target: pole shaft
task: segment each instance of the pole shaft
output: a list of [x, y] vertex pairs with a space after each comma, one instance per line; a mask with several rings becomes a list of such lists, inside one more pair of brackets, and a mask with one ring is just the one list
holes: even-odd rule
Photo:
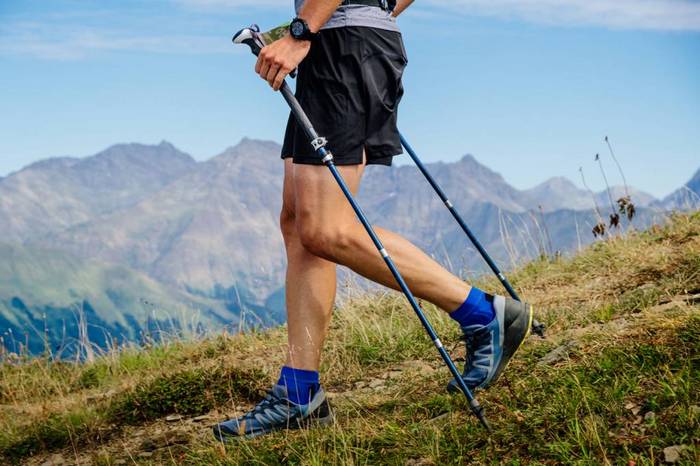
[[[402, 144], [414, 162], [450, 212], [475, 247], [511, 297], [520, 302], [520, 298], [505, 276], [476, 237], [458, 212], [455, 207], [422, 162], [416, 153], [401, 133], [400, 138]], [[542, 335], [544, 325], [534, 320], [532, 326], [538, 334]]]
[[[330, 170], [363, 226], [377, 248], [415, 313], [436, 347], [442, 358], [469, 402], [470, 407], [483, 425], [490, 431], [490, 427], [483, 414], [483, 410], [465, 383], [462, 377], [424, 313], [390, 256], [384, 247], [376, 233], [345, 183], [332, 160], [325, 163]], [[317, 151], [322, 158], [328, 154], [324, 147]]]
[[404, 135], [400, 135], [402, 144], [414, 162], [441, 199], [457, 222], [487, 263], [493, 272], [499, 279], [513, 299], [520, 301], [519, 297], [498, 267], [473, 233], [456, 210], [454, 206], [432, 176], [415, 152], [403, 136]]

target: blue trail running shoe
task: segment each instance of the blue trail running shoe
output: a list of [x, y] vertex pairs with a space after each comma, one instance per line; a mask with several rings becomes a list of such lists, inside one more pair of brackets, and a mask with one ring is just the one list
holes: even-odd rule
[[219, 440], [224, 442], [235, 438], [250, 438], [282, 429], [296, 429], [310, 427], [314, 425], [327, 425], [333, 421], [333, 415], [322, 387], [312, 394], [310, 402], [305, 405], [298, 405], [288, 400], [286, 387], [281, 385], [274, 385], [265, 398], [248, 413], [238, 418], [225, 421], [214, 426], [213, 431], [215, 437]]
[[[462, 378], [467, 386], [472, 390], [486, 388], [495, 382], [506, 367], [512, 357], [529, 335], [533, 318], [533, 309], [531, 305], [501, 296], [495, 296], [492, 301], [495, 312], [495, 318], [487, 325], [476, 324], [463, 327], [463, 338], [466, 342], [467, 357]], [[454, 378], [447, 386], [447, 390], [451, 393], [460, 392], [457, 382]]]

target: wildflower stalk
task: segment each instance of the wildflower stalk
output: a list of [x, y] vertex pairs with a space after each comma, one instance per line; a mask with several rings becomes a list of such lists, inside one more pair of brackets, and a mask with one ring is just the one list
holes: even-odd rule
[[600, 169], [602, 175], [606, 186], [606, 191], [610, 204], [611, 208], [610, 221], [610, 227], [619, 228], [619, 224], [620, 218], [616, 208], [613, 200], [609, 183], [603, 167], [602, 161], [598, 152], [595, 156], [595, 161], [598, 162]]
[[599, 208], [597, 202], [595, 195], [586, 182], [582, 167], [580, 167], [579, 170], [583, 184], [590, 194], [593, 202], [594, 207], [594, 211], [597, 217], [597, 223], [592, 230], [594, 237], [604, 236], [606, 231], [606, 225], [604, 221]]
[[630, 222], [636, 214], [636, 210], [634, 205], [632, 202], [631, 197], [625, 175], [619, 162], [616, 157], [610, 142], [608, 136], [605, 136], [605, 141], [609, 149], [611, 156], [615, 163], [619, 171], [623, 181], [625, 192], [625, 196], [618, 199], [617, 201], [620, 214], [625, 214]]

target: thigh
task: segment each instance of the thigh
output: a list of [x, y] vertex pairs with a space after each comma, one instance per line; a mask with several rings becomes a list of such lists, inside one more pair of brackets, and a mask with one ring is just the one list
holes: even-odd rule
[[298, 231], [296, 227], [295, 187], [294, 186], [292, 159], [284, 159], [284, 174], [282, 198], [282, 206], [279, 219], [280, 228], [288, 253], [291, 245], [298, 242]]
[[282, 211], [281, 216], [283, 221], [286, 220], [293, 219], [295, 215], [295, 197], [294, 174], [294, 166], [291, 158], [286, 158], [284, 161], [284, 173], [282, 199]]
[[[357, 220], [355, 214], [329, 169], [325, 166], [293, 164], [293, 173], [295, 210], [297, 220], [297, 228], [302, 227], [314, 231], [330, 228], [341, 228]], [[364, 164], [337, 167], [353, 195], [357, 195], [364, 170]]]

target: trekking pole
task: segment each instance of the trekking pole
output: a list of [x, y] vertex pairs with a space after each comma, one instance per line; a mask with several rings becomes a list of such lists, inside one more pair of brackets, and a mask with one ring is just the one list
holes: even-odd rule
[[[471, 410], [488, 432], [493, 432], [485, 417], [483, 408], [472, 394], [455, 365], [396, 266], [347, 186], [335, 165], [333, 156], [330, 151], [325, 149], [326, 139], [319, 136], [285, 80], [282, 84], [280, 91], [298, 122], [303, 128], [312, 146], [322, 161], [328, 168], [360, 221], [397, 282], [400, 288], [439, 352], [469, 403]], [[234, 44], [245, 44], [249, 46], [254, 55], [258, 55], [264, 43], [260, 40], [257, 25], [239, 31], [233, 38]]]
[[[400, 134], [401, 143], [424, 176], [443, 202], [454, 218], [479, 252], [490, 268], [513, 299], [521, 301], [518, 295], [502, 272], [492, 259], [462, 218], [444, 192], [430, 173], [412, 148], [402, 134]], [[545, 325], [533, 319], [532, 326], [532, 332], [544, 338]]]

